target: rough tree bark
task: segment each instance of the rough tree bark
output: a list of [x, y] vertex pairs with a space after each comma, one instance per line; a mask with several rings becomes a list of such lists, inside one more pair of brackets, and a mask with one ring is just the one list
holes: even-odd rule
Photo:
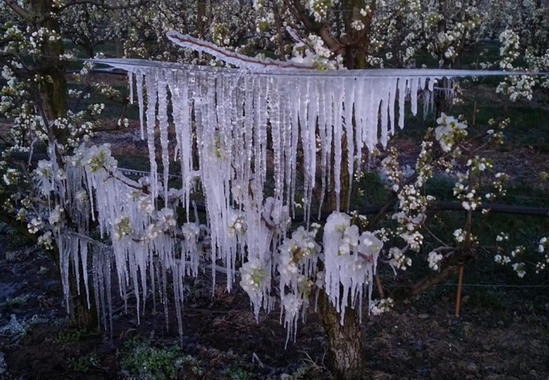
[[345, 312], [344, 324], [340, 323], [341, 317], [324, 293], [319, 298], [319, 309], [325, 332], [328, 348], [326, 365], [338, 379], [345, 380], [364, 379], [364, 373], [365, 353], [363, 348], [361, 331], [362, 331], [359, 321], [358, 310], [347, 308]]

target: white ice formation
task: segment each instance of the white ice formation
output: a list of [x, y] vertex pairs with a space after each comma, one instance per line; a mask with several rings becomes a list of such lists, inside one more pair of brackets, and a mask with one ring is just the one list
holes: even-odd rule
[[[129, 59], [98, 59], [94, 61], [128, 71], [132, 102], [136, 91], [142, 137], [147, 139], [151, 172], [148, 180], [133, 181], [119, 173], [107, 147], [82, 148], [66, 166], [68, 173], [60, 187], [62, 202], [78, 212], [78, 233], [57, 233], [64, 290], [68, 306], [69, 294], [68, 265], [81, 266], [86, 295], [90, 294], [85, 267], [92, 266], [94, 290], [104, 325], [109, 326], [111, 305], [110, 290], [110, 267], [116, 274], [120, 295], [125, 299], [133, 291], [139, 316], [144, 311], [148, 296], [152, 297], [153, 307], [160, 303], [167, 314], [169, 293], [174, 295], [179, 332], [182, 333], [183, 278], [189, 275], [196, 276], [203, 251], [201, 236], [209, 235], [208, 248], [213, 278], [222, 263], [227, 277], [227, 290], [232, 289], [240, 263], [240, 284], [249, 295], [256, 318], [262, 308], [268, 311], [274, 307], [273, 282], [278, 281], [282, 317], [290, 335], [295, 338], [297, 320], [308, 303], [314, 285], [324, 287], [329, 298], [343, 318], [346, 306], [360, 305], [366, 285], [369, 295], [381, 243], [372, 233], [360, 233], [340, 211], [341, 179], [346, 169], [350, 186], [364, 149], [372, 150], [378, 144], [385, 146], [397, 127], [404, 128], [405, 102], [409, 98], [412, 113], [416, 114], [420, 95], [429, 104], [435, 82], [442, 77], [469, 75], [474, 72], [407, 70], [366, 70], [320, 71], [284, 66], [280, 62], [247, 59], [206, 44], [201, 49], [225, 59], [241, 69], [207, 67]], [[313, 199], [313, 188], [335, 193], [335, 212], [328, 218], [323, 237], [324, 253], [314, 240], [319, 226], [310, 223], [312, 205], [321, 208], [323, 199]], [[85, 236], [89, 215], [96, 215], [102, 235], [112, 241], [111, 247], [93, 248]], [[207, 218], [207, 229], [191, 218], [191, 193], [197, 189], [198, 182], [203, 193]], [[298, 199], [303, 201], [305, 227], [298, 228], [290, 237], [287, 230]], [[181, 182], [179, 190], [169, 189], [170, 164], [179, 160]], [[175, 204], [182, 204], [187, 222], [176, 231]], [[55, 159], [41, 166], [53, 179], [58, 177]], [[56, 186], [42, 176], [38, 182], [45, 194]], [[189, 37], [171, 33], [170, 37], [185, 46]], [[77, 204], [83, 191], [88, 193], [87, 208]], [[324, 261], [325, 272], [316, 272], [319, 259]]]

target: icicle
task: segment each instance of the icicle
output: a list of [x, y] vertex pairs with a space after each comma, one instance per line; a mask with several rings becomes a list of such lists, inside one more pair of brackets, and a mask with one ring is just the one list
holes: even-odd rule
[[156, 70], [155, 70], [147, 74], [146, 76], [147, 107], [146, 112], [147, 139], [149, 153], [150, 173], [150, 177], [151, 195], [153, 204], [156, 204], [156, 200], [158, 196], [158, 189], [157, 168], [155, 146], [156, 113], [157, 99], [157, 88], [158, 74]]
[[283, 171], [284, 169], [282, 159], [281, 132], [280, 107], [281, 99], [280, 92], [281, 90], [277, 79], [271, 79], [268, 84], [269, 120], [270, 120], [273, 152], [274, 175], [275, 183], [275, 191], [274, 195], [276, 199], [281, 199], [283, 188]]
[[92, 308], [91, 307], [90, 300], [89, 286], [88, 273], [88, 243], [81, 240], [80, 243], [80, 249], [81, 263], [82, 267], [81, 267], [84, 285], [85, 287], [86, 297], [88, 309]]
[[336, 211], [340, 210], [341, 177], [342, 144], [343, 131], [342, 116], [343, 96], [344, 96], [341, 81], [334, 82], [335, 90], [333, 97], [334, 117], [333, 129], [334, 147], [335, 151], [334, 156], [334, 184], [336, 200]]
[[[168, 135], [168, 117], [167, 112], [168, 106], [166, 82], [164, 77], [158, 79], [158, 116], [160, 135], [161, 150], [163, 171], [163, 182], [165, 207], [168, 207], [168, 191], [169, 169]], [[158, 74], [164, 76], [163, 72]]]
[[344, 117], [347, 148], [347, 161], [349, 181], [348, 185], [347, 208], [350, 208], [350, 197], [352, 192], [352, 188], [354, 169], [355, 145], [354, 134], [355, 129], [353, 123], [353, 111], [355, 100], [356, 80], [347, 78], [344, 81]]
[[390, 131], [390, 135], [394, 135], [395, 131], [395, 123], [396, 125], [395, 116], [395, 107], [396, 95], [398, 83], [398, 79], [394, 78], [391, 82], [389, 89], [390, 93], [389, 94], [388, 108], [389, 106]]
[[70, 309], [69, 298], [70, 300], [69, 275], [69, 267], [70, 253], [71, 253], [68, 239], [71, 238], [58, 234], [55, 240], [56, 240], [58, 248], [59, 256], [59, 266], [61, 277], [62, 286], [64, 297], [66, 312], [69, 313]]
[[[182, 44], [209, 53], [245, 69], [241, 70], [135, 60], [113, 59], [101, 61], [129, 71], [130, 98], [133, 102], [134, 80], [137, 93], [142, 137], [146, 134], [151, 172], [147, 185], [150, 195], [144, 195], [134, 190], [141, 185], [121, 176], [125, 184], [113, 178], [109, 171], [101, 169], [93, 172], [87, 168], [83, 180], [89, 192], [92, 212], [96, 212], [101, 236], [107, 235], [112, 240], [112, 256], [104, 263], [97, 258], [97, 252], [90, 253], [98, 293], [96, 297], [105, 328], [109, 323], [104, 312], [109, 313], [108, 273], [113, 260], [121, 297], [126, 301], [129, 293], [135, 292], [139, 319], [146, 306], [147, 294], [153, 293], [153, 308], [158, 294], [168, 321], [168, 281], [172, 281], [178, 329], [182, 333], [183, 275], [198, 275], [199, 255], [198, 236], [202, 234], [195, 214], [195, 223], [189, 224], [193, 184], [198, 176], [205, 200], [207, 226], [210, 239], [213, 288], [219, 262], [225, 265], [228, 290], [234, 285], [236, 260], [244, 263], [240, 282], [249, 295], [256, 318], [260, 309], [270, 310], [274, 303], [269, 291], [275, 269], [278, 248], [284, 241], [290, 209], [293, 215], [298, 178], [298, 153], [302, 153], [303, 192], [302, 197], [306, 224], [309, 229], [313, 191], [333, 189], [336, 195], [336, 210], [340, 209], [342, 159], [346, 159], [350, 187], [365, 145], [371, 151], [379, 143], [385, 145], [395, 129], [398, 100], [399, 128], [404, 128], [406, 97], [410, 96], [412, 113], [417, 114], [417, 92], [432, 91], [435, 77], [445, 77], [444, 72], [415, 70], [318, 72], [292, 69], [283, 63], [267, 60], [250, 59], [187, 36], [173, 33], [169, 36]], [[331, 301], [342, 314], [347, 306], [361, 308], [361, 297], [366, 286], [370, 297], [376, 256], [368, 263], [360, 260], [361, 239], [375, 240], [359, 234], [343, 214], [331, 214], [324, 231], [326, 277], [317, 276], [316, 281], [324, 282]], [[168, 131], [170, 108], [175, 128], [176, 146], [174, 157], [180, 159], [182, 181], [181, 200], [186, 210], [187, 221], [181, 231], [185, 237], [176, 248], [175, 239], [165, 234], [154, 222], [168, 211], [155, 209], [159, 191], [156, 155], [155, 134], [158, 121], [163, 171], [164, 206], [168, 206], [169, 147], [172, 143]], [[281, 290], [282, 319], [288, 330], [288, 338], [295, 337], [297, 319], [308, 303], [296, 284], [297, 279], [289, 279]], [[62, 256], [61, 261], [85, 267], [88, 253], [80, 241], [80, 256]], [[127, 217], [133, 234], [146, 237], [145, 241], [137, 242], [119, 232]], [[315, 265], [309, 261], [299, 265], [299, 274], [313, 279]], [[274, 196], [267, 198], [267, 173], [274, 172]], [[78, 173], [68, 174], [67, 190], [78, 187]], [[345, 245], [348, 239], [355, 239], [359, 248], [348, 249]], [[63, 242], [60, 251], [67, 252], [71, 243]], [[252, 272], [253, 283], [241, 280]], [[425, 92], [424, 106], [433, 99]], [[65, 196], [67, 204], [74, 204], [70, 194]], [[77, 222], [85, 230], [86, 218]], [[143, 99], [144, 81], [147, 99]], [[90, 156], [102, 150], [97, 148]], [[115, 165], [108, 170], [116, 171]]]
[[[381, 93], [382, 97], [381, 96], [380, 108], [381, 120], [380, 127], [381, 131], [380, 135], [379, 140], [383, 147], [386, 147], [390, 131], [388, 126], [389, 122], [389, 95], [390, 87], [388, 90], [387, 85], [390, 86], [388, 80], [384, 80], [384, 89]], [[376, 138], [378, 137], [376, 133]]]
[[73, 270], [75, 274], [75, 279], [77, 290], [77, 294], [80, 295], [80, 278], [79, 251], [80, 241], [76, 238], [72, 238], [70, 241], [71, 244], [69, 250], [70, 248], [70, 253], [68, 253], [72, 256], [73, 264]]
[[399, 78], [398, 81], [399, 104], [399, 128], [402, 129], [404, 128], [405, 110], [405, 100], [407, 88], [407, 79], [405, 78]]
[[411, 81], [410, 89], [411, 107], [411, 111], [414, 116], [416, 116], [417, 112], [417, 107], [418, 93], [419, 83], [421, 80], [421, 78], [417, 79], [418, 78], [413, 78]]
[[129, 92], [129, 101], [133, 106], [134, 100], [134, 96], [133, 91], [134, 93], [133, 86], [133, 73], [132, 71], [128, 71]]
[[306, 224], [309, 225], [310, 219], [311, 206], [313, 189], [315, 185], [316, 167], [316, 150], [317, 148], [316, 133], [317, 120], [319, 112], [319, 103], [318, 105], [319, 93], [316, 81], [307, 80], [307, 88], [306, 97], [307, 113], [304, 117], [304, 126], [302, 126], [302, 143], [304, 151], [305, 182], [304, 189], [305, 196], [304, 203], [304, 207], [306, 220]]
[[[328, 127], [326, 117], [330, 110], [327, 110], [326, 101], [326, 97], [329, 97], [329, 94], [326, 94], [325, 81], [320, 81], [318, 84], [318, 91], [313, 101], [318, 105], [318, 137], [320, 140], [320, 167], [321, 187], [319, 204], [318, 209], [318, 218], [321, 219], [321, 212], [325, 196], [327, 185], [327, 164], [329, 152], [332, 145], [328, 146]], [[315, 138], [315, 148], [317, 144], [317, 142]], [[330, 135], [332, 126], [330, 124]]]
[[136, 88], [138, 100], [140, 128], [141, 137], [142, 141], [145, 137], [144, 136], [144, 110], [143, 87], [143, 75], [140, 71], [136, 71]]

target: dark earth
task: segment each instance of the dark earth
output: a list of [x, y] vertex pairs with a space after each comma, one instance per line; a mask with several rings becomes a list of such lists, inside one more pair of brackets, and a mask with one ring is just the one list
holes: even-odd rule
[[[438, 286], [412, 302], [397, 304], [394, 311], [364, 320], [364, 341], [367, 351], [365, 379], [478, 379], [501, 380], [523, 379], [542, 380], [549, 379], [549, 299], [546, 288], [509, 288], [503, 290], [465, 287], [461, 318], [454, 317], [455, 286]], [[163, 313], [148, 311], [138, 327], [132, 307], [126, 316], [121, 303], [115, 304], [113, 337], [100, 331], [85, 331], [67, 328], [55, 264], [42, 252], [34, 247], [11, 248], [4, 240], [0, 263], [0, 379], [143, 379], [123, 369], [120, 365], [128, 339], [140, 337], [156, 348], [178, 344], [176, 323], [172, 319], [167, 332]], [[284, 349], [286, 333], [280, 324], [277, 310], [268, 315], [261, 315], [259, 323], [255, 321], [245, 294], [238, 290], [228, 294], [221, 283], [211, 298], [211, 280], [206, 275], [190, 280], [184, 319], [184, 335], [180, 347], [186, 358], [176, 373], [179, 379], [332, 379], [324, 365], [325, 349], [321, 325], [313, 312], [300, 324], [296, 341]], [[7, 329], [11, 314], [25, 327], [25, 332], [15, 333]]]

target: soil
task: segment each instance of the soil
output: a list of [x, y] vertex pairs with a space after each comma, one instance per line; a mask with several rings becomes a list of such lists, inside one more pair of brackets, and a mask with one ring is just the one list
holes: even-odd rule
[[[218, 284], [212, 299], [210, 279], [206, 275], [190, 280], [184, 317], [184, 335], [179, 343], [175, 321], [171, 318], [167, 331], [163, 313], [148, 311], [138, 327], [131, 303], [127, 315], [119, 301], [115, 307], [113, 336], [97, 331], [80, 332], [67, 327], [55, 265], [44, 253], [32, 247], [4, 251], [0, 258], [0, 327], [7, 325], [12, 314], [24, 325], [31, 323], [24, 334], [11, 334], [5, 331], [0, 334], [0, 379], [122, 379], [131, 378], [120, 366], [124, 343], [133, 337], [141, 337], [159, 348], [180, 343], [184, 354], [193, 356], [202, 370], [201, 376], [184, 366], [179, 373], [180, 379], [332, 379], [331, 375], [324, 365], [325, 349], [321, 325], [313, 312], [305, 322], [300, 322], [296, 343], [290, 342], [284, 349], [286, 333], [280, 323], [278, 310], [260, 316], [259, 324], [255, 321], [246, 296], [240, 291], [226, 292], [223, 284]], [[367, 369], [364, 379], [484, 379], [497, 380], [526, 379], [538, 380], [549, 379], [549, 300], [547, 294], [525, 290], [520, 294], [510, 291], [504, 307], [474, 290], [465, 290], [461, 318], [453, 316], [453, 293], [434, 290], [412, 302], [397, 304], [395, 310], [363, 321]], [[79, 368], [74, 364], [80, 358], [91, 354], [96, 358], [91, 366]], [[231, 368], [246, 368], [246, 377], [237, 377]]]

